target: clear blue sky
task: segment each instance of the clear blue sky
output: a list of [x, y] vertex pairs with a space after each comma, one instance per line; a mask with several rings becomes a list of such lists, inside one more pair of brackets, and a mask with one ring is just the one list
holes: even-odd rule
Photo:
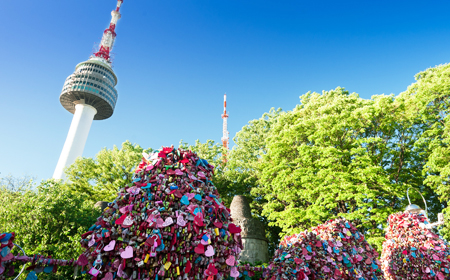
[[[114, 115], [109, 119], [93, 123], [83, 156], [91, 157], [104, 147], [111, 148], [127, 140], [145, 147], [157, 148], [163, 145], [177, 145], [180, 139], [194, 144], [195, 139], [220, 141], [222, 130], [222, 102], [225, 91], [228, 96], [230, 137], [234, 136], [248, 121], [259, 117], [273, 106], [291, 110], [299, 101], [299, 96], [306, 92], [328, 90], [341, 86], [367, 99], [376, 94], [398, 94], [414, 81], [414, 74], [427, 68], [450, 61], [450, 1], [296, 1], [226, 0], [125, 0], [121, 10], [122, 16], [117, 28], [114, 68], [119, 80], [117, 87], [119, 98]], [[66, 77], [72, 73], [76, 64], [88, 58], [110, 20], [110, 12], [115, 6], [115, 0], [38, 1], [24, 0], [5, 0], [1, 2], [0, 37], [0, 177], [10, 174], [15, 176], [30, 175], [42, 179], [51, 178], [73, 117], [59, 104], [59, 95]]]

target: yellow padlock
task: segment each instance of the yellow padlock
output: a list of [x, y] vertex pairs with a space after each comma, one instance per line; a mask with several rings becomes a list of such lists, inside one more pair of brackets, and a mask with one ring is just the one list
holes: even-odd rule
[[214, 229], [215, 231], [216, 236], [220, 235], [219, 234], [219, 229], [217, 228]]
[[149, 259], [150, 255], [148, 253], [145, 258], [144, 263], [147, 263]]
[[178, 266], [176, 267], [177, 273], [178, 277], [180, 274], [180, 270]]

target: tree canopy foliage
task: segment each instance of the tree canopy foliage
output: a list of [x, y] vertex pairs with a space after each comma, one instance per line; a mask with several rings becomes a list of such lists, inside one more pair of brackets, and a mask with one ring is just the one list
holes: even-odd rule
[[9, 175], [4, 177], [0, 178], [0, 185], [4, 190], [8, 190], [14, 192], [22, 192], [28, 189], [32, 188], [34, 182], [32, 177], [28, 175], [21, 177], [15, 177], [11, 175]]
[[277, 109], [272, 108], [268, 113], [264, 113], [261, 118], [252, 120], [239, 131], [233, 139], [235, 145], [229, 153], [226, 167], [223, 174], [222, 186], [218, 189], [221, 194], [225, 194], [229, 199], [229, 204], [235, 195], [243, 195], [247, 197], [251, 206], [253, 217], [260, 220], [264, 224], [266, 232], [266, 237], [269, 242], [269, 251], [271, 255], [278, 245], [281, 231], [280, 227], [268, 218], [268, 216], [262, 214], [263, 207], [268, 201], [258, 192], [253, 190], [261, 187], [260, 182], [261, 175], [263, 171], [261, 163], [261, 159], [267, 152], [267, 137], [272, 128], [276, 123], [282, 111], [281, 107]]
[[[16, 232], [15, 243], [22, 247], [28, 255], [39, 254], [57, 259], [67, 259], [76, 258], [83, 252], [79, 242], [81, 236], [96, 220], [101, 213], [84, 194], [72, 191], [68, 185], [51, 180], [47, 180], [35, 187], [27, 184], [18, 186], [18, 190], [8, 189], [6, 185], [0, 185], [0, 232]], [[44, 279], [67, 279], [72, 278], [73, 268], [60, 268], [57, 273], [38, 277]]]
[[[374, 245], [380, 246], [384, 236], [383, 229], [389, 214], [403, 210], [407, 204], [406, 190], [411, 187], [418, 189], [427, 199], [430, 217], [432, 221], [447, 206], [448, 196], [447, 180], [449, 174], [444, 172], [448, 169], [447, 122], [448, 94], [441, 90], [448, 90], [448, 66], [440, 66], [421, 73], [417, 76], [418, 81], [398, 97], [382, 95], [373, 96], [371, 100], [366, 100], [341, 88], [321, 93], [307, 93], [301, 97], [301, 104], [291, 111], [282, 114], [266, 138], [266, 153], [260, 162], [262, 172], [258, 187], [252, 189], [252, 193], [262, 195], [266, 200], [262, 213], [288, 234], [303, 230], [339, 216], [343, 216], [354, 221]], [[416, 193], [412, 198], [416, 204], [423, 205]]]
[[436, 196], [444, 209], [446, 217], [446, 222], [440, 233], [449, 240], [450, 238], [450, 224], [449, 226], [450, 208], [449, 202], [450, 196], [450, 120], [449, 114], [450, 106], [450, 64], [444, 64], [421, 72], [416, 75], [416, 82], [409, 86], [407, 90], [399, 96], [408, 107], [407, 115], [417, 123], [426, 128], [420, 136], [417, 142], [417, 145], [423, 146], [427, 153], [426, 161], [423, 165], [422, 173], [425, 178], [424, 183], [432, 189], [435, 193], [431, 194]]
[[77, 159], [75, 163], [66, 170], [67, 179], [71, 184], [73, 191], [76, 192], [87, 194], [89, 198], [94, 201], [113, 201], [116, 197], [117, 192], [120, 187], [130, 183], [134, 171], [142, 156], [142, 152], [152, 152], [151, 148], [145, 150], [137, 144], [131, 144], [128, 140], [122, 144], [121, 150], [115, 146], [110, 150], [105, 147], [93, 158], [82, 157]]

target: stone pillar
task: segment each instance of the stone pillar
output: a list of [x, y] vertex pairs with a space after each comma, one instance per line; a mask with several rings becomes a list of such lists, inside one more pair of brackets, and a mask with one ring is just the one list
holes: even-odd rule
[[103, 213], [103, 211], [108, 205], [108, 202], [102, 201], [97, 201], [99, 202], [95, 203], [94, 207], [99, 208], [100, 208]]
[[243, 246], [243, 249], [240, 254], [240, 262], [245, 261], [253, 264], [258, 261], [266, 263], [269, 261], [268, 246], [268, 241], [265, 236], [265, 230], [263, 224], [258, 220], [251, 216], [251, 210], [248, 202], [244, 196], [239, 195], [234, 197], [230, 207], [232, 220], [235, 224], [241, 227], [242, 231], [241, 233]]

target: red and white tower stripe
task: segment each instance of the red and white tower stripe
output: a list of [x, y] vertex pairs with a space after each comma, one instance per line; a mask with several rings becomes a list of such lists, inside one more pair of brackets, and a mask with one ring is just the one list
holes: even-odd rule
[[[226, 111], [226, 93], [224, 96], [224, 111], [222, 115], [223, 121], [223, 135], [221, 139], [223, 144], [223, 147], [227, 150], [229, 150], [229, 133], [227, 129], [227, 125], [228, 115]], [[226, 155], [224, 155], [224, 161], [226, 161]]]
[[121, 15], [119, 11], [121, 6], [123, 2], [123, 0], [117, 0], [117, 5], [116, 9], [111, 12], [112, 19], [111, 20], [109, 27], [104, 31], [99, 50], [94, 54], [96, 57], [100, 57], [104, 59], [110, 63], [110, 53], [112, 50], [114, 42], [116, 36], [115, 29], [117, 23], [121, 16]]

